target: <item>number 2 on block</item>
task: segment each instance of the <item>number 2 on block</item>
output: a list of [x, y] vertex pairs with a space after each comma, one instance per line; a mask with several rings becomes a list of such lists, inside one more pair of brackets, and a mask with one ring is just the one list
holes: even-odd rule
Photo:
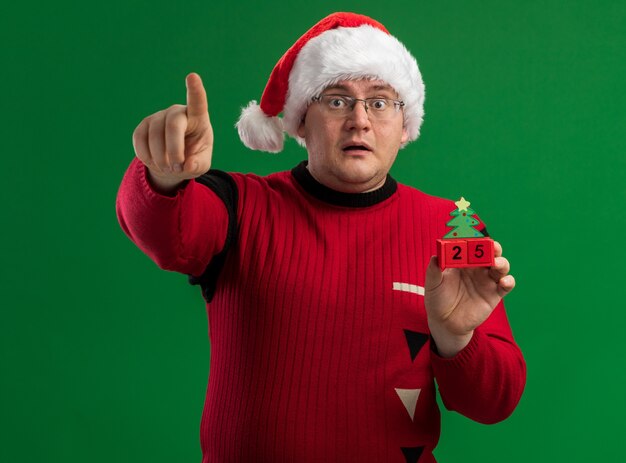
[[467, 241], [456, 240], [453, 242], [444, 243], [444, 252], [445, 256], [444, 258], [448, 265], [452, 265], [457, 266], [467, 264], [468, 260], [468, 252]]

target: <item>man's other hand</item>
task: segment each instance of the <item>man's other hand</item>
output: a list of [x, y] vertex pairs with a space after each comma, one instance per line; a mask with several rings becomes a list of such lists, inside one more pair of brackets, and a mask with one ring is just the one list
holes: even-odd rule
[[474, 330], [487, 319], [501, 299], [515, 287], [515, 278], [509, 274], [510, 266], [508, 260], [502, 256], [502, 247], [498, 242], [494, 242], [495, 258], [495, 266], [487, 268], [449, 268], [441, 272], [437, 264], [437, 257], [432, 257], [427, 269], [425, 287], [425, 303], [429, 327], [440, 355], [444, 357], [452, 357], [466, 346], [471, 339]]

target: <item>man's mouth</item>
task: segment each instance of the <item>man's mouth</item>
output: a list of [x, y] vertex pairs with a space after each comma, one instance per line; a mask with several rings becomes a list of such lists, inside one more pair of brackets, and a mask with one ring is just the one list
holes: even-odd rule
[[364, 143], [348, 143], [342, 147], [342, 152], [343, 150], [346, 154], [355, 155], [362, 155], [369, 154], [372, 150], [370, 146]]

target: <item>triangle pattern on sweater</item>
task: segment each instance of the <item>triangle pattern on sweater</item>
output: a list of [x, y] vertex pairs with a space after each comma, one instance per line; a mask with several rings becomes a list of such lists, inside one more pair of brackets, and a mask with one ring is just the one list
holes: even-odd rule
[[414, 416], [417, 402], [421, 389], [405, 389], [395, 388], [395, 390], [402, 402], [412, 420], [414, 419]]
[[418, 354], [421, 349], [429, 338], [428, 334], [413, 331], [405, 329], [404, 331], [411, 357], [411, 360], [414, 361]]
[[422, 447], [411, 447], [409, 448], [405, 447], [401, 447], [401, 449], [405, 457], [407, 463], [417, 463], [424, 449], [423, 445]]

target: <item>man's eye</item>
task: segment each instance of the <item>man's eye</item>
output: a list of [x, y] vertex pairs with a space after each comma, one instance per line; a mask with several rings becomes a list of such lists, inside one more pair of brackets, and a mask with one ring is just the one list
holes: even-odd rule
[[385, 110], [388, 104], [386, 100], [387, 99], [375, 99], [370, 102], [369, 106], [373, 109], [380, 111]]
[[328, 103], [331, 108], [334, 109], [341, 109], [345, 107], [346, 107], [346, 103], [344, 99], [336, 97], [332, 97], [328, 99]]

